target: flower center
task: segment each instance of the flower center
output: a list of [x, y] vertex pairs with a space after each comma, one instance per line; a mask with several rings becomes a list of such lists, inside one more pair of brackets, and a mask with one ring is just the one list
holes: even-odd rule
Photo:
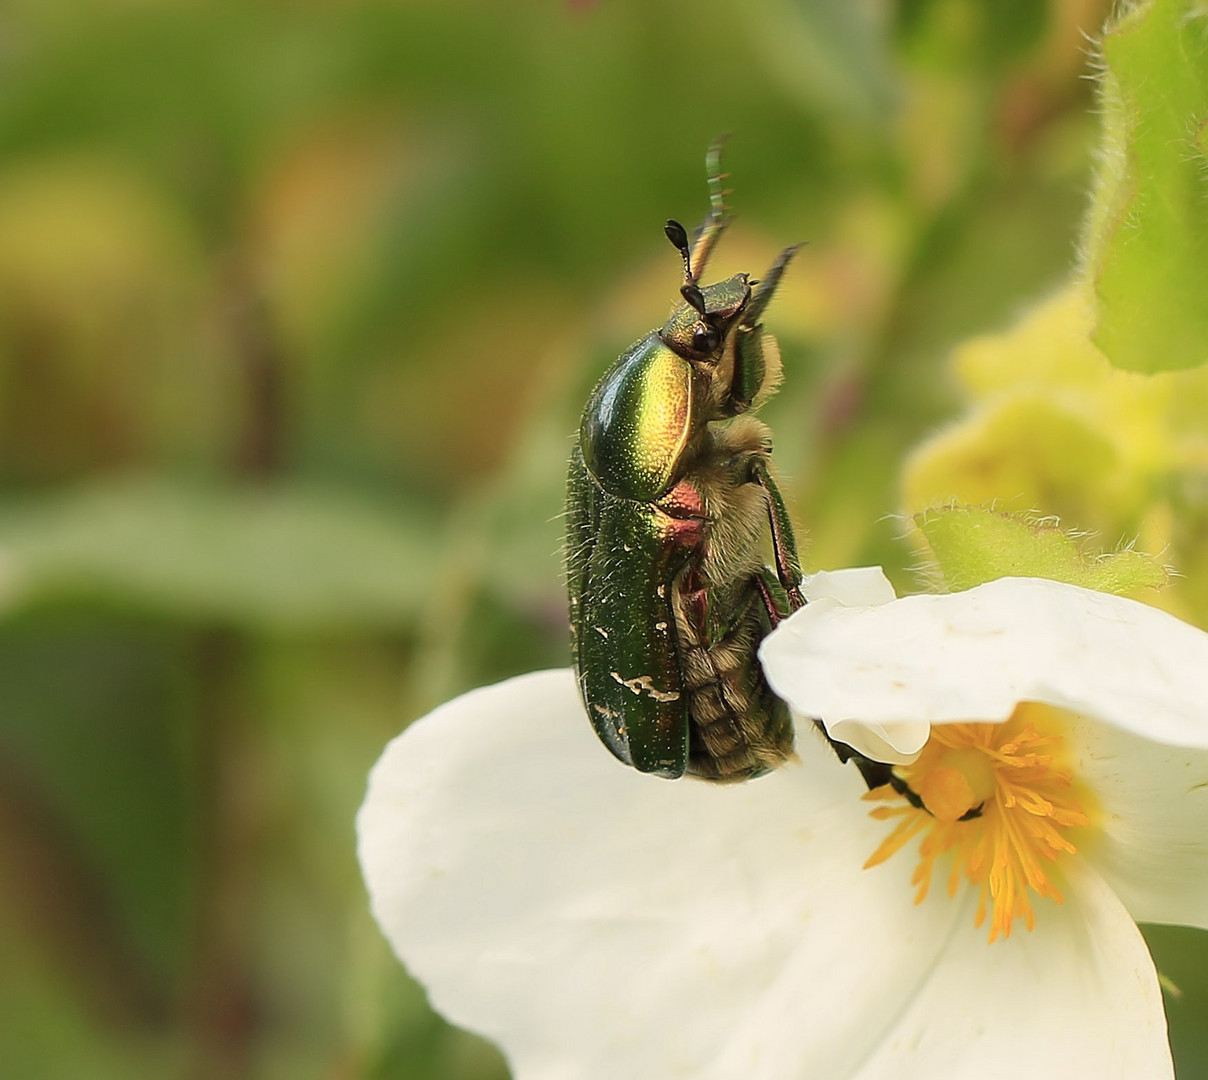
[[1009, 936], [1015, 919], [1022, 918], [1030, 931], [1035, 921], [1028, 891], [1062, 902], [1062, 894], [1049, 876], [1054, 863], [1077, 850], [1065, 832], [1089, 822], [1069, 772], [1055, 764], [1064, 743], [1061, 734], [1050, 733], [1057, 710], [1026, 702], [1004, 724], [972, 723], [937, 725], [917, 761], [894, 772], [920, 799], [925, 810], [911, 805], [888, 785], [869, 792], [867, 798], [886, 803], [870, 812], [879, 820], [898, 819], [895, 828], [865, 864], [866, 868], [879, 865], [920, 834], [919, 863], [911, 881], [917, 886], [916, 904], [927, 896], [937, 861], [951, 854], [946, 891], [955, 897], [962, 876], [981, 890], [975, 925], [982, 926], [991, 908], [989, 941]]

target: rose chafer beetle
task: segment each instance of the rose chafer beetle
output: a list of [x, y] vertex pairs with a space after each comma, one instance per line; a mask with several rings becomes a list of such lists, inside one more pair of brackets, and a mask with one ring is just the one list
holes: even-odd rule
[[[681, 301], [665, 324], [630, 346], [599, 382], [587, 402], [569, 469], [567, 503], [567, 575], [574, 658], [582, 699], [599, 738], [619, 760], [641, 771], [673, 779], [686, 773], [713, 781], [738, 781], [764, 774], [793, 755], [793, 729], [788, 710], [763, 680], [757, 646], [775, 624], [802, 605], [799, 562], [791, 522], [770, 467], [771, 433], [753, 414], [775, 391], [781, 377], [779, 351], [760, 321], [797, 246], [786, 248], [759, 282], [742, 273], [708, 286], [700, 283], [711, 253], [728, 223], [718, 144], [709, 152], [710, 213], [691, 239], [678, 221], [667, 221], [665, 234], [680, 253], [684, 268]], [[774, 568], [765, 564], [764, 547], [770, 547]]]

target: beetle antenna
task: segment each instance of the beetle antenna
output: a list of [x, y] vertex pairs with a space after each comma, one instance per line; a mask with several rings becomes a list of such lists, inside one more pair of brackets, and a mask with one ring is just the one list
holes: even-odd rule
[[705, 303], [703, 296], [698, 286], [693, 282], [688, 282], [681, 287], [680, 292], [682, 297], [692, 308], [696, 310], [701, 317], [707, 319]]
[[702, 318], [707, 320], [705, 301], [691, 270], [690, 249], [686, 231], [680, 222], [670, 218], [665, 225], [665, 232], [668, 238], [681, 254], [685, 273], [685, 281], [680, 290], [681, 296]]
[[683, 225], [674, 219], [669, 219], [664, 228], [665, 233], [670, 241], [680, 253], [683, 262], [685, 274], [685, 287], [695, 284], [695, 278], [691, 270], [690, 247], [686, 231]]

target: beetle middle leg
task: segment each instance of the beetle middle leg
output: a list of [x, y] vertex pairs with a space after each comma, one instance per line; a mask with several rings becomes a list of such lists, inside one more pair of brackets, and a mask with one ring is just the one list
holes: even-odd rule
[[773, 629], [794, 611], [787, 592], [775, 572], [767, 566], [760, 568], [755, 578], [755, 586]]
[[751, 458], [752, 480], [763, 488], [766, 497], [776, 575], [788, 598], [792, 610], [796, 610], [806, 604], [800, 589], [802, 574], [791, 520], [782, 495], [772, 475], [766, 456], [758, 455]]
[[[756, 575], [755, 585], [773, 627], [806, 603], [800, 591], [801, 571], [792, 526], [784, 500], [772, 475], [766, 454], [752, 454], [750, 460], [752, 481], [761, 485], [766, 493], [776, 571], [764, 566]], [[845, 743], [831, 737], [820, 719], [813, 718], [814, 724], [843, 764], [851, 761], [859, 771], [869, 790], [888, 785], [916, 808], [926, 809], [920, 797], [896, 775], [892, 765], [872, 760]], [[969, 818], [979, 816], [982, 808], [977, 806], [967, 814]]]

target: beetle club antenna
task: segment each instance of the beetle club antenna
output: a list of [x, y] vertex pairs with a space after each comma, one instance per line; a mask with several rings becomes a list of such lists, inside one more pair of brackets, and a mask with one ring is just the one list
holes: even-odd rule
[[680, 253], [684, 267], [686, 284], [694, 284], [696, 280], [691, 268], [690, 246], [685, 228], [681, 223], [674, 219], [669, 219], [665, 225], [664, 230], [667, 237]]
[[704, 298], [691, 271], [690, 252], [686, 231], [678, 221], [669, 218], [665, 226], [665, 232], [668, 238], [681, 254], [685, 273], [685, 281], [680, 290], [682, 298], [704, 318], [706, 314]]

